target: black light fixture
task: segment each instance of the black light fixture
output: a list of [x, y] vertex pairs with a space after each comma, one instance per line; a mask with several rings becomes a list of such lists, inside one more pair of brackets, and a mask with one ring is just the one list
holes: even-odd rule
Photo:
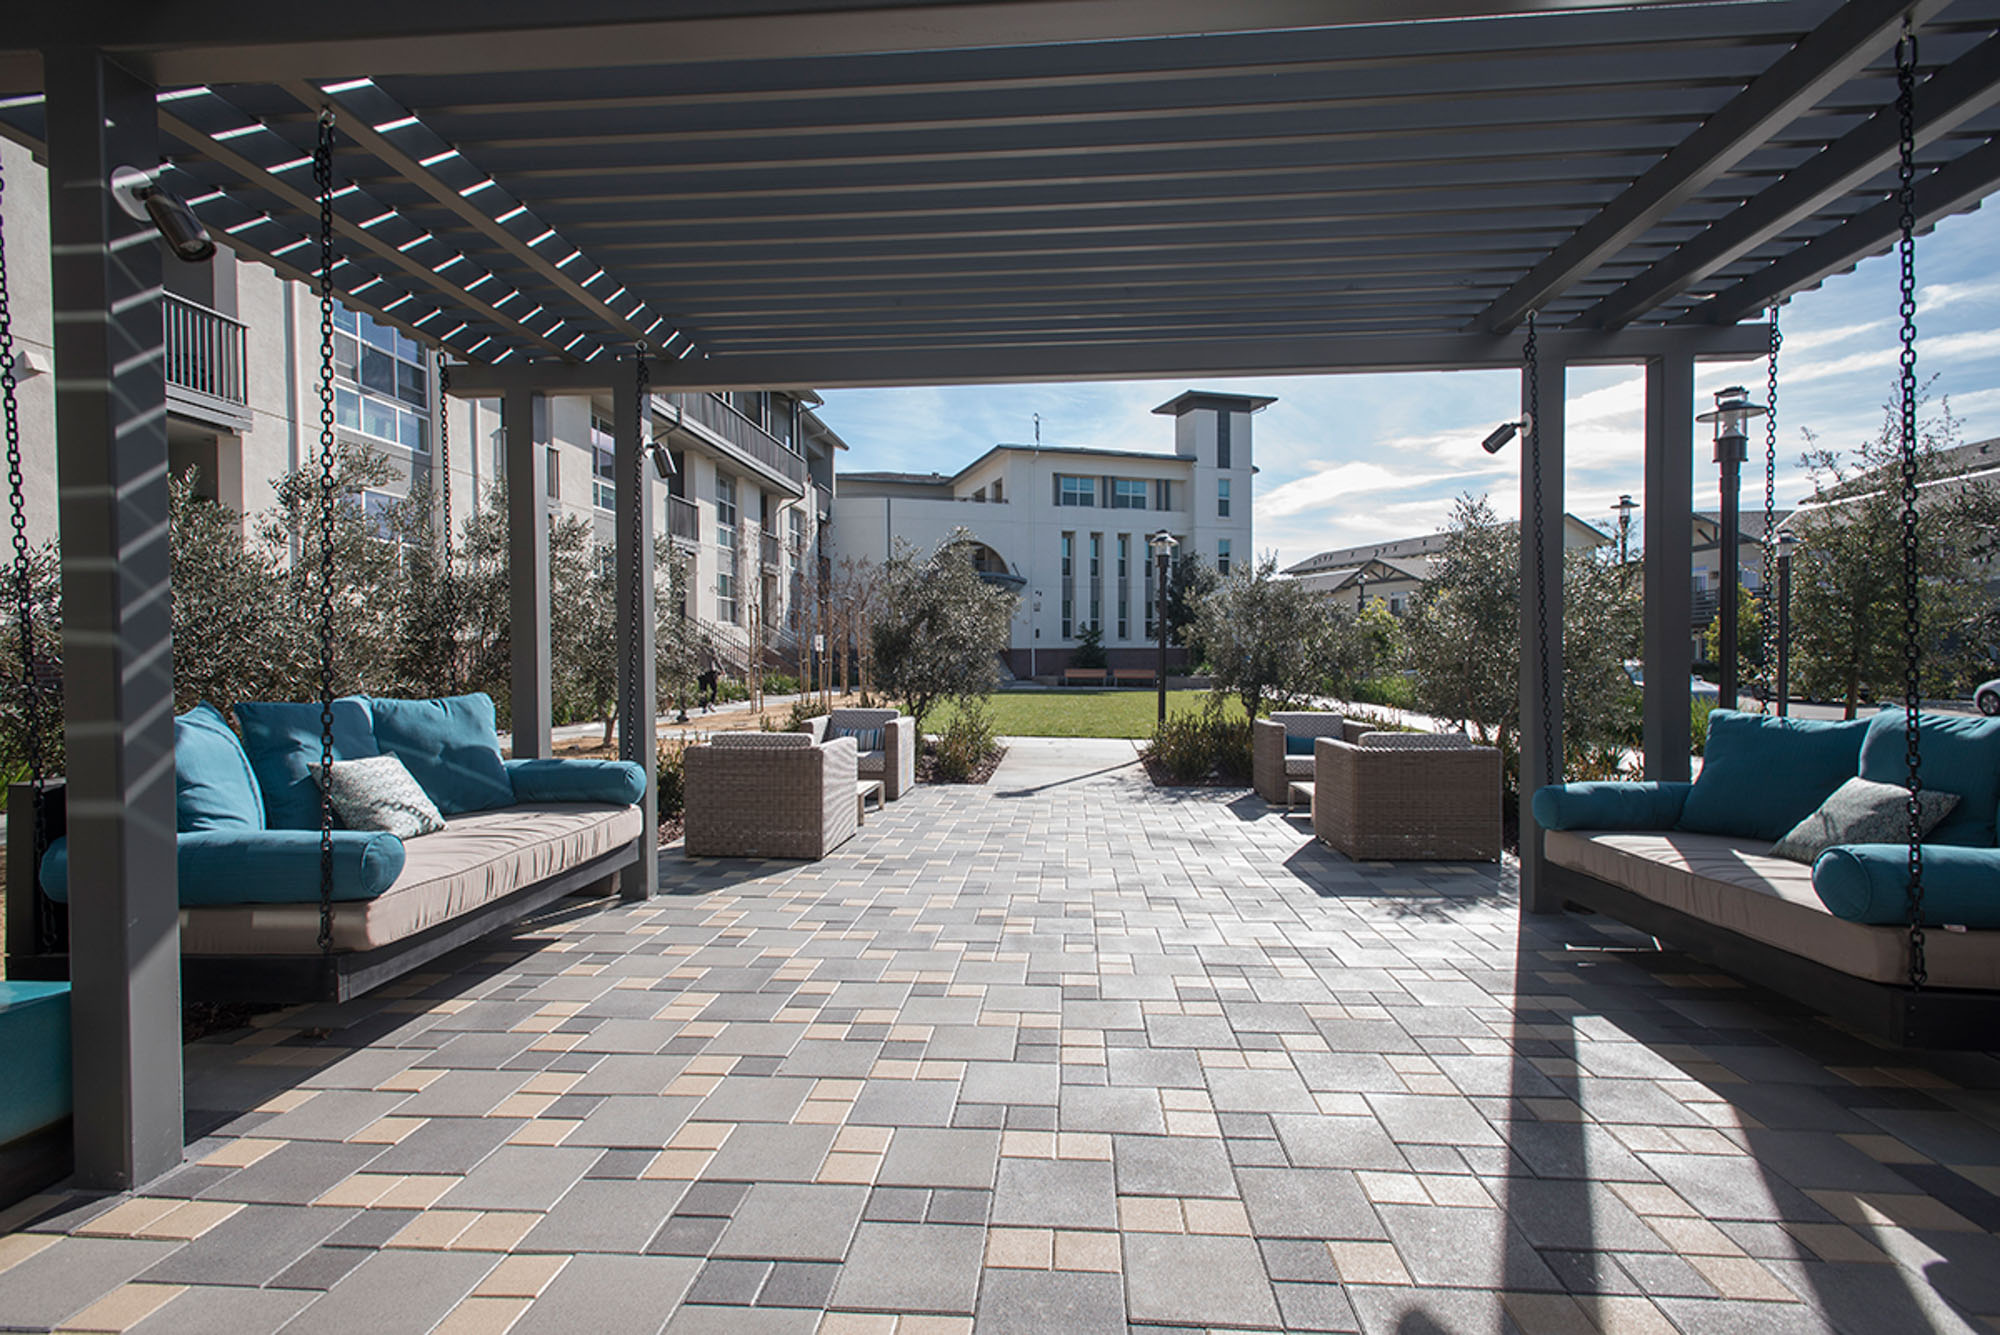
[[1714, 460], [1720, 468], [1720, 518], [1719, 547], [1720, 585], [1719, 707], [1735, 709], [1738, 692], [1738, 603], [1740, 547], [1740, 491], [1741, 467], [1748, 455], [1745, 422], [1769, 410], [1750, 401], [1743, 386], [1730, 386], [1715, 393], [1716, 409], [1698, 416], [1696, 420], [1714, 424]]
[[1157, 592], [1157, 718], [1160, 726], [1166, 723], [1167, 701], [1168, 595], [1169, 585], [1169, 561], [1178, 541], [1169, 531], [1162, 529], [1149, 537], [1147, 541], [1156, 559], [1158, 587]]
[[157, 173], [122, 165], [114, 171], [110, 183], [112, 193], [122, 210], [135, 219], [151, 222], [174, 255], [183, 262], [198, 263], [214, 258], [217, 247], [204, 225], [185, 201], [157, 183]]
[[1532, 427], [1532, 415], [1524, 413], [1521, 419], [1501, 423], [1481, 441], [1482, 450], [1490, 454], [1496, 454], [1518, 434], [1528, 432]]
[[1632, 513], [1640, 507], [1630, 494], [1622, 494], [1613, 509], [1619, 514], [1619, 531], [1620, 561], [1621, 567], [1629, 562], [1629, 537]]
[[651, 458], [656, 476], [662, 483], [670, 481], [676, 471], [667, 447], [662, 443], [656, 440], [645, 447]]

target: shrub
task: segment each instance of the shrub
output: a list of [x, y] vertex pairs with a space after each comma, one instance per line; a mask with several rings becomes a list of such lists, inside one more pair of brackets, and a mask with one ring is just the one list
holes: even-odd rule
[[959, 701], [950, 721], [936, 743], [935, 754], [936, 779], [941, 782], [967, 782], [996, 748], [993, 720], [984, 697], [975, 697]]
[[795, 695], [800, 693], [800, 681], [797, 676], [780, 672], [765, 673], [763, 680], [763, 688], [766, 694], [783, 695]]
[[803, 696], [793, 702], [790, 708], [788, 724], [788, 730], [796, 731], [809, 720], [831, 712], [822, 704], [817, 696]]
[[1094, 625], [1086, 625], [1078, 631], [1076, 648], [1072, 652], [1068, 666], [1083, 669], [1097, 669], [1106, 667], [1108, 661], [1103, 646], [1101, 629]]
[[1690, 716], [1692, 755], [1704, 756], [1709, 717], [1717, 706], [1714, 700], [1699, 698], [1690, 698]]
[[1357, 684], [1349, 694], [1355, 703], [1372, 704], [1402, 709], [1415, 709], [1415, 685], [1401, 673], [1390, 673], [1369, 678]]
[[685, 796], [685, 754], [688, 744], [678, 740], [662, 741], [658, 747], [656, 776], [658, 820], [663, 823], [679, 819], [684, 814]]
[[1252, 729], [1248, 719], [1233, 719], [1224, 714], [1223, 693], [1212, 693], [1200, 712], [1188, 710], [1172, 714], [1157, 727], [1143, 754], [1169, 782], [1187, 784], [1217, 781], [1227, 784], [1247, 783], [1252, 771], [1251, 748]]

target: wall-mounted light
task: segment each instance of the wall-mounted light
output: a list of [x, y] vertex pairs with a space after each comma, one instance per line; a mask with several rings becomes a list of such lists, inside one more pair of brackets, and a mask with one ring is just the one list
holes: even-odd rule
[[205, 262], [216, 254], [216, 245], [201, 221], [181, 198], [157, 183], [157, 173], [121, 165], [111, 174], [110, 189], [121, 209], [136, 220], [151, 222], [177, 258], [188, 263]]
[[647, 446], [656, 475], [660, 481], [665, 482], [671, 479], [675, 471], [669, 450], [663, 443], [656, 441]]
[[1524, 413], [1521, 419], [1504, 422], [1498, 426], [1481, 441], [1482, 450], [1490, 454], [1496, 454], [1519, 433], [1524, 433], [1532, 429], [1532, 416]]

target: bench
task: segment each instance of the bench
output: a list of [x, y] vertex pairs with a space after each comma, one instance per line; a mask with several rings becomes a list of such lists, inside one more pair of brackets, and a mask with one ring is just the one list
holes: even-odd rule
[[1117, 686], [1152, 687], [1156, 681], [1156, 677], [1152, 669], [1138, 668], [1122, 668], [1114, 670], [1114, 681]]
[[1064, 682], [1066, 686], [1083, 685], [1106, 686], [1109, 682], [1109, 670], [1102, 668], [1072, 668], [1065, 669]]

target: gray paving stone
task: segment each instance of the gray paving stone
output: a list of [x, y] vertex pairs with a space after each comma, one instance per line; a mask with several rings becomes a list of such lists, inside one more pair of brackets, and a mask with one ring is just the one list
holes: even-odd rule
[[370, 1171], [397, 1174], [467, 1174], [502, 1144], [523, 1124], [514, 1118], [440, 1117], [431, 1119], [402, 1140], [386, 1148], [370, 1165]]
[[1516, 1290], [1560, 1290], [1560, 1284], [1525, 1238], [1498, 1209], [1450, 1208], [1384, 1204], [1375, 1208], [1413, 1279], [1420, 1285]]
[[686, 1183], [658, 1180], [617, 1181], [588, 1179], [577, 1182], [516, 1247], [516, 1251], [562, 1253], [591, 1252], [642, 1253], [685, 1194]]
[[819, 1312], [760, 1307], [751, 1309], [735, 1306], [702, 1306], [687, 1304], [677, 1309], [665, 1328], [665, 1335], [814, 1335], [820, 1319]]
[[205, 1199], [295, 1205], [309, 1204], [347, 1176], [364, 1168], [382, 1152], [382, 1146], [305, 1141], [288, 1144], [234, 1174], [205, 1194]]
[[1271, 1327], [1280, 1323], [1278, 1308], [1255, 1243], [1247, 1238], [1163, 1234], [1125, 1233], [1123, 1243], [1128, 1310], [1132, 1320], [1178, 1324]]
[[687, 1293], [687, 1301], [693, 1304], [747, 1306], [754, 1302], [772, 1268], [772, 1263], [764, 1261], [727, 1260], [710, 1260], [702, 1268]]
[[911, 1186], [984, 1189], [993, 1187], [999, 1156], [1000, 1138], [999, 1131], [905, 1127], [895, 1130], [875, 1181], [879, 1186]]
[[992, 1217], [993, 1225], [1101, 1229], [1116, 1227], [1115, 1183], [1112, 1164], [1098, 1161], [1006, 1158], [1001, 1161]]
[[1116, 1184], [1120, 1194], [1213, 1197], [1235, 1197], [1237, 1180], [1222, 1142], [1210, 1138], [1118, 1135], [1113, 1141]]
[[1282, 1115], [1272, 1118], [1278, 1137], [1292, 1163], [1300, 1166], [1405, 1171], [1407, 1162], [1381, 1123], [1372, 1117]]
[[837, 1135], [836, 1127], [812, 1124], [790, 1125], [752, 1123], [738, 1125], [704, 1170], [704, 1177], [713, 1181], [774, 1182], [811, 1182], [816, 1177]]
[[1381, 1240], [1388, 1236], [1351, 1171], [1319, 1169], [1245, 1168], [1239, 1168], [1236, 1175], [1253, 1230], [1261, 1238], [1297, 1238]]
[[1117, 1275], [1071, 1272], [1038, 1272], [990, 1269], [982, 1283], [975, 1329], [982, 1335], [1045, 1335], [1059, 1331], [1067, 1335], [1127, 1335], [1123, 1287]]
[[687, 1257], [582, 1255], [573, 1258], [512, 1329], [508, 1335], [570, 1335], [583, 1330], [595, 1335], [658, 1335], [699, 1271], [700, 1262]]
[[696, 1099], [629, 1095], [607, 1096], [564, 1141], [565, 1145], [658, 1149], [664, 1146], [693, 1114], [700, 1101]]
[[1359, 1321], [1340, 1285], [1333, 1283], [1303, 1283], [1281, 1282], [1272, 1285], [1287, 1331], [1359, 1332]]
[[859, 1226], [834, 1291], [833, 1308], [909, 1314], [972, 1315], [981, 1271], [985, 1231], [975, 1227], [864, 1222]]
[[0, 1273], [0, 1320], [29, 1328], [54, 1326], [167, 1257], [179, 1243], [70, 1236]]
[[351, 1335], [356, 1331], [427, 1330], [456, 1305], [492, 1268], [498, 1259], [490, 1254], [400, 1251], [391, 1250], [373, 1253], [283, 1328], [287, 1335]]
[[602, 1151], [557, 1147], [508, 1145], [498, 1150], [436, 1203], [438, 1208], [485, 1210], [549, 1210], [592, 1166]]
[[314, 1293], [298, 1290], [211, 1286], [191, 1289], [179, 1295], [130, 1329], [129, 1335], [242, 1335], [272, 1335], [318, 1297]]
[[840, 1271], [839, 1264], [796, 1261], [779, 1261], [774, 1267], [759, 1297], [759, 1305], [767, 1307], [789, 1307], [814, 1309], [816, 1321], [818, 1309], [823, 1309], [829, 1301]]
[[172, 1254], [140, 1276], [147, 1282], [216, 1285], [262, 1286], [270, 1281], [356, 1216], [354, 1209], [250, 1205]]
[[1166, 1127], [1158, 1095], [1151, 1089], [1065, 1085], [1058, 1109], [1058, 1125], [1062, 1130], [1105, 1133], [1164, 1134]]
[[758, 1183], [736, 1209], [714, 1249], [714, 1255], [746, 1258], [836, 1262], [844, 1258], [869, 1197], [868, 1187], [812, 1184]]

